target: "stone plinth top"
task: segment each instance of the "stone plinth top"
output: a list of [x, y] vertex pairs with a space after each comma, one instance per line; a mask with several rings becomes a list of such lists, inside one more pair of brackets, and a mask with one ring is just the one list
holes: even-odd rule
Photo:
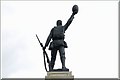
[[47, 72], [47, 76], [45, 76], [45, 79], [47, 80], [60, 79], [70, 79], [68, 80], [72, 79], [73, 80], [74, 79], [74, 75], [73, 77], [71, 70], [70, 72], [68, 71], [50, 71], [52, 72]]

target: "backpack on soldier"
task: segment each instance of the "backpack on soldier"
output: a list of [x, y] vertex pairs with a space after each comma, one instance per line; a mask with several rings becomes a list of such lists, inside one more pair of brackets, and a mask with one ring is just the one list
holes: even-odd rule
[[53, 35], [52, 33], [53, 39], [64, 39], [65, 34], [64, 36], [64, 30], [63, 26], [56, 26], [58, 27], [54, 27], [53, 30]]

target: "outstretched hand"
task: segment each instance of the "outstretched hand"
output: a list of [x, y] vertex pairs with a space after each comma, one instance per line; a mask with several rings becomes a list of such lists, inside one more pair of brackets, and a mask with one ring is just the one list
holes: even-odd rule
[[74, 15], [78, 13], [78, 9], [79, 9], [77, 5], [74, 5], [72, 8], [73, 13]]

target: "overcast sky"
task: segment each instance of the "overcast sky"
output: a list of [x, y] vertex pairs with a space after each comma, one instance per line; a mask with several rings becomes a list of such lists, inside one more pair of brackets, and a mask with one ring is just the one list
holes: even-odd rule
[[[60, 18], [63, 22], [63, 24], [65, 24], [72, 13], [72, 6], [76, 3], [79, 7], [79, 11], [77, 15], [75, 15], [75, 17], [72, 23], [69, 27], [65, 34], [65, 40], [68, 44], [68, 48], [65, 49], [66, 59], [66, 65], [70, 70], [75, 77], [76, 78], [117, 78], [118, 76], [118, 1], [2, 1], [1, 4], [1, 31], [2, 42], [1, 40], [2, 46], [2, 77], [5, 78], [44, 78], [47, 73], [45, 72], [43, 60], [43, 55], [42, 50], [34, 34], [38, 34], [38, 36], [43, 44], [44, 44], [51, 29], [52, 28], [56, 25], [56, 21]], [[61, 64], [58, 52], [55, 68], [61, 68]], [[50, 52], [47, 48], [46, 50], [50, 58]]]

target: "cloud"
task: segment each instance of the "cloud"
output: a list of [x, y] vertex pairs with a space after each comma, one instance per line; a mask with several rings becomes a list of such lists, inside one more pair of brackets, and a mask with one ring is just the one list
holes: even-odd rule
[[[56, 25], [56, 20], [61, 19], [62, 19], [64, 25], [72, 13], [72, 9], [71, 9], [74, 4], [77, 4], [79, 7], [79, 11], [77, 15], [75, 15], [75, 19], [66, 32], [66, 40], [68, 44], [68, 49], [66, 49], [66, 64], [68, 68], [72, 71], [76, 78], [79, 77], [116, 77], [117, 71], [117, 51], [118, 38], [117, 37], [118, 35], [117, 30], [118, 32], [117, 21], [117, 2], [105, 2], [74, 1], [40, 1], [31, 1], [33, 2], [25, 1], [14, 1], [4, 1], [6, 2], [2, 2], [2, 18], [1, 16], [2, 22], [2, 73], [2, 77], [6, 78], [13, 77], [22, 77], [40, 77], [45, 78], [43, 77], [47, 74], [46, 73], [44, 69], [43, 56], [42, 50], [35, 36], [37, 33], [42, 43], [45, 43], [45, 41], [49, 33], [50, 29]], [[58, 54], [57, 58], [55, 68], [57, 68], [61, 67], [60, 59]], [[46, 50], [47, 51], [49, 56], [50, 56], [50, 51]]]

